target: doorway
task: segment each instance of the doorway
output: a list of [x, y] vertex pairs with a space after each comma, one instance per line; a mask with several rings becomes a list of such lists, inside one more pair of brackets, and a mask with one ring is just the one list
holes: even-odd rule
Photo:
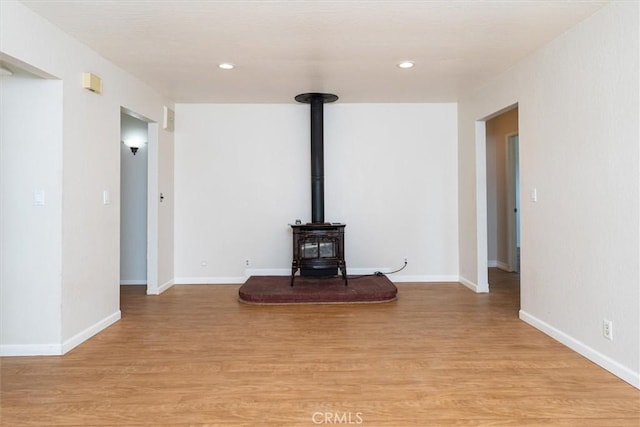
[[148, 190], [148, 142], [149, 138], [148, 123], [133, 116], [121, 110], [120, 173], [120, 281], [120, 285], [148, 285], [147, 270], [147, 246], [148, 214], [147, 210]]
[[[499, 270], [507, 273], [518, 273], [520, 269], [519, 260], [520, 236], [520, 220], [519, 160], [518, 106], [514, 105], [489, 117], [485, 121], [485, 150], [486, 210], [486, 267]], [[492, 277], [498, 277], [495, 272], [488, 275], [489, 285], [494, 285], [491, 281]]]

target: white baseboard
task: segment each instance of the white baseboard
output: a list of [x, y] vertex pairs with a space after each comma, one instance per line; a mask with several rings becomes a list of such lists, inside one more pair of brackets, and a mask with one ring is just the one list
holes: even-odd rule
[[438, 282], [459, 282], [459, 276], [435, 275], [398, 275], [392, 274], [387, 276], [392, 282], [396, 283], [419, 282], [431, 283]]
[[488, 268], [497, 268], [504, 271], [511, 272], [511, 270], [508, 264], [508, 263], [503, 262], [498, 260], [489, 260], [487, 263]]
[[[175, 284], [242, 284], [251, 276], [288, 276], [292, 273], [290, 269], [245, 269], [245, 276], [239, 277], [234, 276], [230, 277], [180, 277], [175, 279]], [[459, 276], [447, 275], [397, 275], [391, 274], [387, 277], [393, 282], [459, 282]], [[355, 276], [373, 274], [376, 272], [386, 273], [391, 270], [387, 268], [374, 269], [370, 268], [348, 268], [347, 271], [350, 276]]]
[[[245, 269], [245, 277], [256, 276], [291, 276], [291, 268], [276, 268], [274, 269]], [[374, 274], [376, 272], [387, 273], [393, 270], [389, 268], [347, 268], [347, 274], [351, 276], [368, 275]], [[417, 279], [413, 281], [440, 281], [438, 280], [427, 280]], [[431, 277], [432, 276], [413, 276], [419, 278]], [[457, 278], [451, 281], [455, 281]]]
[[393, 271], [389, 268], [351, 268], [347, 267], [347, 274], [350, 275], [356, 276], [363, 275], [370, 275], [375, 273], [376, 272], [387, 273], [391, 271]]
[[[153, 293], [153, 295], [158, 295], [161, 294], [170, 288], [174, 285], [174, 280], [169, 280], [158, 287], [157, 292], [158, 293]], [[152, 295], [148, 291], [147, 293], [148, 295]]]
[[[393, 282], [458, 282], [458, 276], [440, 275], [418, 275], [414, 276], [395, 274], [389, 274], [388, 277]], [[246, 269], [245, 274], [247, 278], [251, 276], [290, 276], [292, 269], [284, 268], [279, 269]], [[347, 268], [347, 274], [350, 276], [371, 275], [377, 272], [380, 272], [386, 274], [393, 270], [389, 268]]]
[[118, 311], [110, 315], [67, 340], [61, 344], [38, 344], [16, 345], [4, 345], [0, 346], [0, 356], [42, 356], [63, 355], [77, 346], [108, 327], [117, 321], [121, 318], [121, 313], [118, 309]]
[[59, 344], [38, 344], [32, 345], [29, 344], [25, 345], [0, 345], [0, 356], [4, 357], [17, 356], [45, 356], [62, 355], [62, 346]]
[[498, 262], [497, 264], [497, 268], [504, 271], [509, 272], [511, 272], [511, 270], [508, 264], [503, 262]]
[[477, 284], [468, 279], [464, 278], [465, 277], [460, 276], [458, 281], [463, 285], [475, 292], [477, 293], [478, 292], [478, 288]]
[[177, 277], [174, 281], [176, 285], [185, 284], [241, 284], [246, 281], [246, 277], [242, 276], [231, 276], [229, 277]]
[[616, 376], [635, 387], [640, 389], [640, 372], [636, 372], [590, 347], [580, 341], [561, 331], [549, 324], [520, 309], [519, 316], [520, 319], [585, 357]]
[[245, 270], [245, 277], [247, 278], [253, 276], [291, 276], [291, 268], [285, 268], [263, 269], [255, 269], [249, 268]]
[[147, 283], [146, 279], [142, 279], [144, 280], [120, 280], [120, 285], [146, 285]]
[[62, 353], [65, 354], [74, 348], [121, 319], [121, 311], [119, 310], [110, 315], [63, 342], [62, 347]]
[[[458, 276], [432, 275], [423, 275], [415, 276], [390, 274], [388, 278], [393, 282], [458, 282]], [[290, 276], [292, 269], [246, 269], [245, 274], [247, 278], [251, 276]], [[375, 273], [375, 272], [388, 273], [393, 270], [389, 268], [347, 268], [347, 272], [349, 276], [371, 275]]]

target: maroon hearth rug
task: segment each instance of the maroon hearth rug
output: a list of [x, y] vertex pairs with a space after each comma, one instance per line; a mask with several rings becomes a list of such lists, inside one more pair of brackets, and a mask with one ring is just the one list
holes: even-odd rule
[[239, 288], [239, 300], [244, 303], [253, 304], [303, 304], [308, 303], [317, 304], [354, 303], [379, 303], [392, 301], [397, 298], [397, 287], [384, 275], [374, 276], [363, 276], [349, 277], [348, 286], [345, 286], [343, 279], [339, 276], [333, 277], [295, 277], [294, 287], [290, 287], [290, 276], [252, 276]]

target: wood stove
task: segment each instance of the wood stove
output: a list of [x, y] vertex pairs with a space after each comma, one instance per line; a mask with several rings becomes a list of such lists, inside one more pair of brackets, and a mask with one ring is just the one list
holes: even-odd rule
[[345, 224], [314, 224], [292, 225], [293, 231], [293, 254], [291, 286], [293, 286], [295, 274], [299, 268], [301, 276], [336, 276], [339, 268], [346, 285], [348, 284], [344, 254], [344, 232]]
[[344, 251], [344, 232], [345, 224], [335, 223], [325, 223], [324, 216], [324, 178], [323, 133], [323, 105], [338, 100], [337, 96], [332, 94], [318, 93], [305, 93], [294, 97], [297, 102], [310, 104], [311, 120], [311, 185], [312, 223], [291, 225], [293, 232], [293, 254], [291, 283], [293, 287], [296, 272], [300, 269], [301, 276], [336, 276], [339, 269], [346, 285], [348, 284]]

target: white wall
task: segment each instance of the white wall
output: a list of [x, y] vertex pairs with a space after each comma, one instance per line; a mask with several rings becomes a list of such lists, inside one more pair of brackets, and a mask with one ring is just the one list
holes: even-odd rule
[[[38, 78], [14, 68], [14, 76], [0, 77], [0, 226], [0, 346], [4, 355], [21, 354], [28, 344], [37, 343], [37, 347], [28, 348], [27, 354], [56, 354], [60, 352], [61, 325], [61, 254], [62, 206], [61, 202], [62, 180], [62, 82]], [[35, 205], [33, 193], [42, 193], [43, 205]]]
[[[484, 154], [476, 143], [476, 122], [509, 105], [519, 103], [521, 189], [524, 196], [521, 205], [522, 268], [521, 273], [521, 318], [544, 331], [634, 385], [640, 388], [639, 185], [638, 115], [639, 73], [639, 11], [637, 2], [613, 2], [579, 25], [523, 61], [488, 85], [462, 99], [459, 104], [460, 248], [460, 270], [462, 279], [478, 282], [483, 275], [477, 232], [482, 212], [476, 212], [476, 191], [483, 174], [475, 166]], [[613, 320], [615, 340], [607, 341], [602, 334], [602, 319]], [[529, 201], [529, 191], [534, 188], [538, 190], [538, 202]]]
[[[176, 281], [180, 283], [243, 282], [246, 274], [274, 273], [288, 274], [291, 263], [291, 231], [288, 225], [296, 220], [310, 221], [309, 105], [291, 103], [286, 105], [177, 105], [176, 156]], [[409, 265], [401, 276], [391, 276], [395, 280], [457, 280], [457, 235], [456, 104], [327, 104], [324, 109], [325, 185], [325, 221], [346, 223], [346, 262], [350, 273], [402, 266], [404, 256], [409, 258]], [[245, 259], [250, 261], [250, 272], [245, 272]]]
[[[147, 204], [148, 144], [141, 145], [134, 156], [127, 145], [120, 143], [120, 166], [121, 170], [120, 199], [120, 283], [128, 285], [146, 285], [147, 279]], [[121, 112], [121, 141], [136, 139], [143, 141], [148, 141], [148, 123]]]
[[[52, 75], [62, 80], [63, 116], [62, 141], [62, 191], [61, 195], [62, 215], [61, 339], [63, 353], [119, 319], [119, 264], [120, 112], [122, 106], [156, 122], [161, 122], [164, 104], [170, 104], [148, 86], [124, 72], [16, 1], [8, 0], [0, 2], [0, 54], [5, 60], [23, 63]], [[174, 135], [160, 130], [150, 136], [155, 163], [149, 165], [157, 170], [162, 159], [163, 165], [171, 162]], [[159, 218], [157, 227], [172, 230], [172, 197], [161, 206], [153, 204], [154, 218]], [[103, 79], [104, 92], [101, 96], [81, 88], [82, 72], [92, 72]], [[154, 280], [171, 282], [172, 268], [165, 268], [161, 273], [159, 267]], [[157, 265], [173, 265], [170, 250], [158, 251], [166, 259], [158, 259]], [[103, 204], [103, 191], [110, 192], [111, 204]], [[157, 247], [171, 243], [157, 240]], [[22, 126], [33, 126], [31, 122], [24, 121]]]

